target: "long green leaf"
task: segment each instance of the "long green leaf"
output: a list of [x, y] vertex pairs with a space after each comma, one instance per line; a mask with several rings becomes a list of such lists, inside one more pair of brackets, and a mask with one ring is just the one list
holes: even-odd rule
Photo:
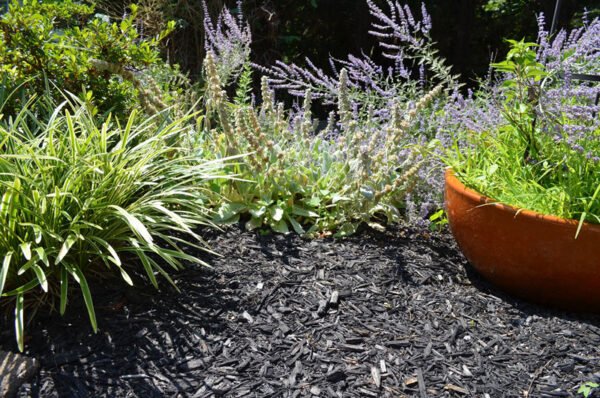
[[46, 267], [50, 267], [50, 264], [45, 251], [44, 248], [40, 247], [38, 247], [34, 248], [40, 259], [44, 264]]
[[62, 261], [73, 245], [77, 238], [73, 235], [69, 235], [63, 244], [61, 248], [55, 261], [55, 265], [57, 265]]
[[16, 296], [15, 317], [15, 330], [17, 338], [18, 348], [22, 353], [24, 349], [24, 297], [22, 293], [21, 293]]
[[142, 248], [140, 247], [138, 242], [132, 239], [130, 241], [133, 247], [133, 250], [138, 256], [141, 261], [144, 268], [150, 280], [154, 287], [158, 289], [158, 284], [155, 276], [153, 273], [148, 257]]
[[34, 272], [35, 273], [41, 287], [44, 292], [48, 292], [48, 284], [46, 275], [42, 268], [38, 265], [34, 263], [32, 266], [32, 268]]
[[97, 330], [97, 325], [94, 307], [93, 308], [93, 303], [91, 293], [88, 286], [87, 281], [82, 271], [77, 265], [73, 265], [73, 269], [78, 278], [81, 291], [83, 295], [92, 327], [95, 333]]
[[125, 219], [127, 223], [139, 237], [141, 237], [148, 245], [152, 245], [153, 241], [152, 237], [145, 226], [139, 220], [124, 209], [119, 206], [115, 205], [110, 205], [109, 207], [114, 209], [118, 211]]
[[60, 288], [61, 293], [60, 296], [60, 315], [64, 315], [66, 308], [68, 297], [67, 299], [68, 289], [68, 274], [66, 268], [62, 267], [60, 273], [60, 277], [61, 281]]
[[575, 239], [577, 239], [586, 217], [594, 202], [600, 193], [600, 185], [598, 185], [590, 201], [587, 205], [585, 211], [583, 211], [579, 221], [578, 227], [575, 235]]
[[31, 242], [25, 242], [21, 244], [20, 247], [24, 256], [26, 260], [30, 260], [31, 258]]
[[2, 267], [0, 270], [0, 296], [1, 298], [3, 292], [10, 264], [11, 258], [14, 252], [10, 251], [4, 256]]

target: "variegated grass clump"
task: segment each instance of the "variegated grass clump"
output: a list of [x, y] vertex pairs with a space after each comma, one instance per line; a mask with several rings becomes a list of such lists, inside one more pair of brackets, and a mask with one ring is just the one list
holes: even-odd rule
[[[214, 153], [216, 157], [227, 157], [234, 153], [247, 154], [245, 162], [234, 169], [240, 180], [224, 182], [212, 188], [227, 200], [218, 209], [215, 222], [237, 222], [241, 215], [248, 214], [247, 229], [264, 228], [288, 233], [290, 225], [297, 233], [311, 235], [335, 230], [339, 236], [353, 233], [361, 222], [366, 222], [373, 227], [382, 229], [381, 221], [393, 222], [401, 219], [406, 197], [415, 187], [417, 173], [424, 163], [424, 147], [413, 144], [411, 128], [418, 115], [442, 90], [442, 86], [438, 86], [416, 102], [410, 109], [396, 101], [389, 118], [374, 115], [373, 109], [355, 112], [348, 101], [347, 71], [341, 70], [338, 86], [338, 110], [331, 113], [326, 128], [318, 130], [311, 111], [311, 91], [306, 91], [300, 112], [285, 114], [283, 104], [275, 102], [273, 93], [269, 88], [265, 77], [262, 81], [262, 105], [258, 108], [248, 105], [236, 105], [226, 97], [214, 64], [214, 57], [209, 51], [205, 63], [208, 83], [208, 102], [205, 129], [204, 153]], [[356, 114], [367, 114], [366, 119]]]
[[[208, 162], [190, 158], [183, 149], [172, 146], [168, 142], [178, 142], [185, 131], [183, 119], [166, 126], [154, 120], [158, 115], [140, 124], [135, 123], [136, 117], [133, 113], [125, 127], [108, 120], [99, 127], [84, 107], [80, 108], [72, 115], [58, 106], [47, 122], [37, 120], [24, 108], [16, 119], [0, 120], [0, 295], [3, 305], [14, 299], [16, 332], [19, 348], [23, 350], [23, 336], [26, 308], [45, 302], [53, 307], [57, 303], [61, 314], [65, 312], [72, 285], [78, 287], [83, 295], [92, 327], [96, 330], [96, 320], [91, 293], [87, 283], [89, 276], [115, 271], [131, 286], [130, 266], [142, 266], [152, 284], [158, 288], [157, 273], [173, 284], [164, 266], [179, 269], [184, 261], [203, 262], [181, 250], [180, 244], [204, 248], [201, 238], [193, 231], [196, 226], [210, 224], [202, 198], [204, 182], [219, 174], [220, 161]], [[38, 124], [39, 130], [34, 133], [28, 128]]]

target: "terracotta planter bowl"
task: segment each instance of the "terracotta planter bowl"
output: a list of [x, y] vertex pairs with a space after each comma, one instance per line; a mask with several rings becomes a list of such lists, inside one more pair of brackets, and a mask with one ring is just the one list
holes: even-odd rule
[[528, 300], [568, 310], [600, 312], [600, 226], [585, 223], [576, 239], [577, 221], [558, 218], [498, 203], [465, 187], [449, 169], [446, 173], [445, 202], [451, 230], [460, 248], [473, 267], [488, 280], [507, 292]]

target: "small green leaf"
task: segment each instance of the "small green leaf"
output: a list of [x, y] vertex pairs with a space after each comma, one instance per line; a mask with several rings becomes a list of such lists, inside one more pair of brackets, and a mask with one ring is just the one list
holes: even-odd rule
[[343, 196], [342, 196], [335, 194], [332, 199], [332, 203], [335, 204], [339, 202], [350, 201], [351, 199], [351, 198]]
[[257, 218], [261, 217], [266, 213], [267, 209], [267, 207], [266, 206], [262, 206], [258, 209], [250, 209], [249, 212], [253, 217]]
[[274, 221], [281, 221], [284, 214], [284, 210], [283, 209], [279, 207], [274, 207], [276, 208], [272, 209], [271, 210], [272, 217]]
[[[308, 206], [311, 207], [318, 207], [321, 203], [321, 198], [317, 196], [314, 196], [307, 200], [302, 201]], [[324, 194], [323, 191], [322, 194]]]
[[220, 222], [225, 221], [233, 217], [246, 210], [247, 206], [241, 203], [236, 203], [228, 202], [221, 205], [221, 206], [217, 211], [214, 218], [216, 222]]
[[286, 222], [284, 221], [286, 220], [281, 220], [274, 225], [273, 226], [273, 230], [277, 232], [285, 234], [289, 233], [289, 230]]
[[305, 232], [301, 225], [292, 217], [288, 215], [286, 215], [286, 217], [289, 221], [292, 226], [292, 227], [297, 234], [304, 234]]
[[292, 207], [292, 212], [293, 214], [305, 217], [318, 217], [318, 214], [314, 212], [301, 207], [296, 205]]
[[353, 223], [347, 222], [340, 227], [335, 235], [338, 237], [344, 237], [349, 236], [355, 233], [358, 227], [358, 223]]
[[360, 187], [360, 193], [366, 198], [370, 200], [373, 200], [375, 196], [373, 188], [365, 185], [364, 185]]
[[250, 231], [251, 231], [262, 226], [262, 218], [256, 218], [252, 217], [247, 223], [246, 221], [245, 228]]

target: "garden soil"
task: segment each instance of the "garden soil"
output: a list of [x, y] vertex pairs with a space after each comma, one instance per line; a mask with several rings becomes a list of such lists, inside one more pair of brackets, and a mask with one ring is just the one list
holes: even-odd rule
[[[72, 291], [66, 316], [40, 314], [27, 328], [26, 355], [40, 362], [40, 369], [18, 390], [18, 397], [358, 397], [542, 397], [581, 396], [576, 391], [583, 382], [600, 381], [600, 318], [594, 315], [572, 314], [551, 310], [508, 297], [479, 278], [468, 265], [448, 233], [435, 233], [396, 225], [384, 233], [364, 229], [350, 239], [338, 240], [328, 237], [306, 241], [295, 235], [276, 235], [247, 232], [236, 226], [221, 232], [201, 232], [217, 255], [201, 254], [211, 268], [186, 263], [185, 270], [173, 274], [180, 294], [162, 280], [158, 292], [137, 274], [135, 290], [116, 280], [92, 284], [99, 330], [96, 335], [92, 332], [80, 292]], [[0, 318], [0, 349], [16, 352], [11, 314]]]

